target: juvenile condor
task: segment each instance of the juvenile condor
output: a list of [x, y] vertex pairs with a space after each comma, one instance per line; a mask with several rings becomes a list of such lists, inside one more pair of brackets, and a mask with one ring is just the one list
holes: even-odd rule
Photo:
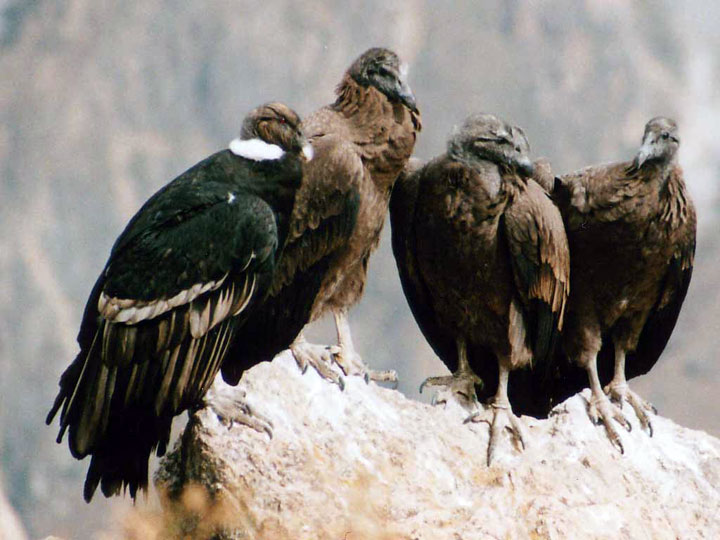
[[[223, 375], [228, 382], [235, 382], [247, 366], [271, 358], [284, 349], [291, 349], [300, 367], [311, 365], [323, 376], [341, 385], [343, 379], [331, 367], [334, 361], [346, 375], [361, 374], [376, 380], [394, 380], [394, 372], [370, 372], [354, 349], [346, 312], [361, 297], [366, 279], [368, 259], [378, 244], [388, 207], [391, 188], [412, 153], [420, 125], [420, 116], [411, 90], [406, 81], [406, 71], [395, 52], [382, 48], [372, 48], [355, 60], [345, 74], [337, 88], [335, 102], [318, 110], [303, 121], [303, 131], [313, 144], [315, 158], [305, 165], [303, 186], [299, 190], [290, 226], [290, 236], [267, 301], [236, 337], [232, 353], [237, 362], [223, 366]], [[338, 338], [338, 347], [329, 347], [307, 343], [302, 332], [304, 326], [329, 311], [334, 315]]]
[[[46, 421], [50, 423], [60, 411], [59, 443], [67, 430], [70, 450], [75, 458], [91, 457], [83, 494], [89, 503], [99, 483], [106, 497], [128, 488], [133, 499], [138, 489], [147, 490], [149, 455], [155, 450], [162, 456], [167, 447], [173, 417], [200, 404], [223, 362], [228, 359], [227, 350], [243, 321], [253, 316], [267, 294], [288, 235], [289, 220], [302, 176], [302, 163], [312, 151], [302, 134], [298, 115], [282, 103], [268, 103], [250, 112], [243, 122], [240, 138], [231, 141], [230, 148], [211, 155], [163, 187], [144, 204], [117, 240], [87, 302], [78, 338], [80, 352], [60, 379], [60, 391]], [[269, 430], [269, 424], [244, 406], [234, 409], [226, 404], [210, 403], [219, 414], [259, 430]]]
[[[669, 118], [657, 117], [646, 124], [641, 148], [632, 161], [590, 167], [558, 178], [554, 187], [565, 223], [571, 252], [571, 289], [564, 330], [563, 345], [567, 355], [587, 372], [592, 393], [588, 414], [597, 423], [602, 422], [612, 443], [622, 452], [622, 444], [613, 420], [631, 429], [622, 413], [607, 397], [618, 403], [629, 402], [644, 428], [652, 435], [652, 426], [648, 412], [654, 408], [628, 388], [626, 379], [646, 373], [653, 367], [665, 347], [674, 327], [691, 279], [695, 247], [696, 214], [677, 162], [677, 151], [680, 141], [676, 123]], [[559, 400], [587, 385], [568, 374], [558, 384]], [[601, 383], [609, 382], [604, 392]]]
[[[445, 365], [454, 373], [450, 377], [431, 377], [420, 386], [446, 386], [473, 402], [476, 396], [475, 385], [481, 386], [481, 397], [492, 397], [493, 418], [488, 449], [488, 464], [495, 458], [498, 439], [505, 426], [510, 429], [524, 448], [527, 439], [521, 422], [513, 412], [508, 395], [509, 372], [535, 364], [541, 370], [552, 349], [556, 334], [561, 327], [569, 283], [568, 247], [561, 216], [543, 188], [530, 178], [533, 168], [526, 151], [530, 148], [522, 131], [489, 114], [476, 114], [467, 119], [463, 126], [449, 138], [446, 154], [401, 177], [395, 187], [390, 204], [392, 244], [405, 295], [422, 332]], [[516, 397], [532, 401], [532, 395]]]

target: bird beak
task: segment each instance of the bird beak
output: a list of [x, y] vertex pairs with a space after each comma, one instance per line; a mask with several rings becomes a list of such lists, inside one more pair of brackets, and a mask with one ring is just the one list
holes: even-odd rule
[[519, 171], [523, 176], [528, 177], [533, 177], [535, 170], [534, 166], [532, 162], [528, 157], [525, 157], [517, 160], [517, 166]]
[[635, 163], [637, 168], [641, 167], [653, 153], [652, 142], [651, 144], [648, 138], [643, 144], [639, 150], [635, 158]]
[[405, 105], [413, 112], [417, 113], [419, 112], [416, 104], [416, 100], [414, 95], [410, 87], [404, 79], [405, 78], [398, 78], [399, 86], [398, 84], [397, 95], [398, 99]]
[[307, 139], [303, 136], [300, 141], [301, 147], [301, 153], [305, 160], [308, 161], [312, 160], [314, 153], [312, 145]]
[[307, 161], [308, 161], [312, 160], [314, 153], [312, 145], [308, 142], [303, 145], [302, 149], [302, 153]]

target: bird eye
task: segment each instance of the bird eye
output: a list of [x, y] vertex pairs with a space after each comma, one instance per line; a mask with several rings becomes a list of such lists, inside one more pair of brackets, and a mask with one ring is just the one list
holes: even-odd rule
[[661, 136], [662, 139], [668, 139], [669, 137], [669, 133], [667, 132], [663, 132]]
[[393, 76], [391, 72], [387, 68], [383, 67], [379, 67], [378, 72], [381, 76], [386, 77], [391, 77]]

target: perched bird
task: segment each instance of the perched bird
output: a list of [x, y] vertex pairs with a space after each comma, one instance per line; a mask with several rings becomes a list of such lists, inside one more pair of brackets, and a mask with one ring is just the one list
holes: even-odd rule
[[[342, 385], [342, 378], [331, 366], [336, 362], [345, 374], [361, 374], [377, 380], [393, 380], [393, 372], [380, 373], [368, 370], [353, 346], [347, 315], [348, 309], [359, 300], [364, 288], [369, 257], [378, 244], [388, 207], [391, 189], [413, 150], [417, 134], [421, 128], [420, 118], [413, 94], [406, 81], [406, 71], [396, 54], [384, 48], [372, 48], [355, 60], [345, 74], [337, 88], [335, 102], [318, 110], [303, 121], [303, 131], [312, 142], [315, 158], [304, 166], [304, 183], [299, 191], [290, 225], [290, 234], [283, 259], [279, 265], [269, 296], [260, 313], [245, 325], [236, 338], [232, 354], [237, 361], [223, 367], [223, 375], [228, 382], [236, 381], [246, 365], [271, 358], [289, 346], [301, 368], [311, 365], [325, 377]], [[334, 315], [338, 337], [338, 347], [329, 347], [308, 343], [302, 333], [304, 326], [328, 312]]]
[[[95, 285], [86, 306], [78, 338], [80, 352], [60, 379], [60, 390], [47, 419], [48, 425], [60, 411], [59, 443], [68, 430], [70, 451], [76, 459], [92, 456], [84, 488], [84, 498], [89, 502], [99, 484], [107, 497], [129, 488], [131, 496], [147, 488], [149, 455], [156, 449], [159, 456], [166, 451], [173, 417], [199, 404], [227, 356], [228, 347], [244, 320], [251, 319], [268, 292], [288, 235], [289, 220], [302, 176], [302, 163], [312, 151], [301, 132], [299, 115], [282, 103], [268, 103], [250, 112], [243, 122], [240, 138], [231, 141], [229, 149], [217, 152], [189, 169], [153, 195], [134, 216], [115, 243], [107, 263]], [[245, 406], [235, 411], [212, 402], [218, 413], [257, 429], [269, 430], [269, 424]]]
[[[535, 364], [540, 369], [551, 352], [561, 323], [569, 285], [569, 259], [567, 241], [560, 214], [546, 193], [531, 177], [533, 169], [527, 153], [529, 146], [522, 131], [489, 114], [475, 114], [449, 138], [446, 153], [413, 172], [403, 175], [396, 185], [391, 200], [392, 245], [406, 298], [425, 337], [453, 375], [427, 379], [422, 386], [449, 386], [456, 393], [473, 401], [477, 386], [483, 383], [484, 395], [492, 391], [493, 417], [487, 462], [493, 461], [501, 432], [508, 426], [523, 446], [527, 440], [521, 421], [513, 413], [508, 395], [509, 372]], [[533, 396], [517, 395], [519, 401]]]
[[[613, 419], [630, 430], [630, 425], [619, 409], [610, 402], [608, 396], [621, 405], [625, 400], [630, 403], [644, 428], [652, 435], [652, 425], [648, 413], [653, 407], [628, 388], [626, 379], [648, 372], [659, 358], [673, 330], [689, 285], [693, 266], [696, 230], [696, 214], [677, 162], [679, 138], [676, 122], [668, 118], [658, 117], [647, 122], [640, 150], [632, 161], [591, 167], [559, 177], [555, 184], [555, 194], [565, 222], [571, 252], [571, 292], [568, 305], [562, 346], [570, 359], [586, 370], [592, 393], [588, 414], [597, 422], [602, 421], [612, 442], [622, 451], [622, 444]], [[559, 380], [554, 391], [560, 399], [584, 386], [571, 374]], [[607, 382], [614, 373], [604, 393], [600, 382]]]

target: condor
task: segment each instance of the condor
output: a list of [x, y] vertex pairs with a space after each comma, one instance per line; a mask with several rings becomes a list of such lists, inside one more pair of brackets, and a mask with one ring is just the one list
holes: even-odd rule
[[[254, 110], [245, 118], [239, 139], [233, 140], [228, 150], [220, 151], [197, 164], [154, 194], [134, 216], [116, 242], [87, 303], [78, 338], [80, 352], [60, 379], [60, 391], [48, 416], [48, 424], [60, 412], [59, 443], [67, 430], [71, 452], [76, 459], [92, 456], [84, 488], [84, 498], [89, 502], [99, 484], [107, 497], [128, 488], [132, 497], [148, 486], [148, 459], [153, 451], [162, 456], [167, 446], [173, 417], [201, 403], [217, 372], [228, 359], [228, 349], [244, 321], [251, 320], [269, 291], [286, 242], [294, 200], [302, 178], [302, 163], [309, 150], [296, 113], [281, 103], [269, 103]], [[269, 425], [244, 406], [236, 410], [217, 410], [257, 429], [269, 430]]]
[[449, 138], [447, 153], [401, 178], [394, 189], [390, 207], [393, 249], [406, 298], [425, 337], [453, 376], [428, 378], [422, 386], [446, 386], [473, 402], [477, 386], [482, 386], [482, 397], [494, 394], [491, 403], [493, 418], [487, 455], [489, 464], [495, 459], [499, 437], [507, 426], [523, 446], [527, 440], [522, 423], [512, 410], [516, 401], [525, 412], [535, 399], [529, 373], [507, 392], [511, 373], [533, 365], [535, 371], [544, 371], [560, 328], [569, 285], [569, 254], [561, 216], [544, 189], [530, 177], [534, 170], [527, 153], [530, 149], [523, 131], [487, 114], [476, 114], [467, 119], [463, 126]]
[[[223, 376], [230, 382], [237, 381], [246, 366], [270, 358], [289, 346], [301, 368], [312, 365], [321, 375], [342, 385], [342, 376], [332, 367], [337, 363], [345, 375], [361, 375], [378, 380], [394, 380], [394, 372], [374, 372], [366, 366], [354, 348], [346, 311], [361, 298], [365, 284], [369, 257], [377, 247], [387, 211], [392, 187], [413, 151], [417, 134], [421, 127], [415, 99], [406, 81], [405, 69], [395, 52], [382, 48], [373, 48], [361, 55], [348, 69], [337, 88], [337, 98], [334, 103], [318, 110], [303, 121], [303, 131], [313, 144], [315, 158], [304, 166], [304, 183], [299, 191], [291, 221], [288, 243], [272, 284], [270, 295], [260, 312], [241, 331], [235, 341], [232, 354], [241, 361], [223, 366]], [[334, 315], [338, 337], [338, 347], [329, 347], [308, 343], [302, 332], [306, 324], [329, 312]]]

